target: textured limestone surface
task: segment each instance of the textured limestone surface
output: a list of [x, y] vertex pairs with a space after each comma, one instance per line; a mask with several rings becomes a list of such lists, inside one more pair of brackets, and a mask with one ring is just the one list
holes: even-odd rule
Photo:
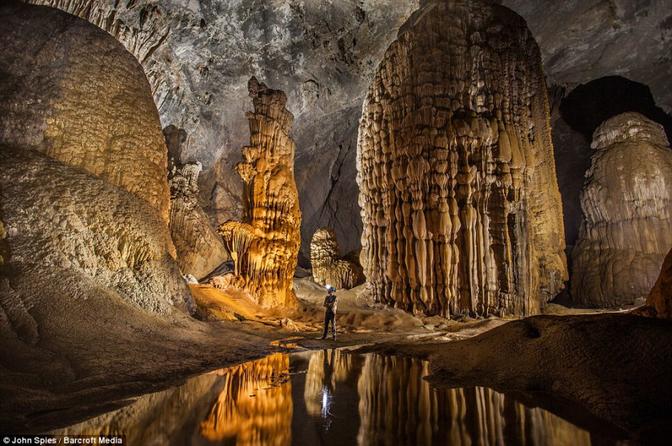
[[220, 237], [212, 227], [207, 216], [198, 203], [198, 177], [202, 168], [201, 163], [188, 163], [183, 165], [172, 162], [168, 176], [171, 195], [170, 222], [171, 236], [177, 252], [177, 261], [183, 275], [190, 274], [200, 279], [206, 276], [225, 261], [230, 258]]
[[662, 126], [637, 113], [624, 113], [608, 120], [595, 131], [591, 147], [594, 151], [581, 196], [584, 218], [577, 243], [573, 251], [571, 292], [573, 300], [578, 304], [601, 307], [616, 307], [635, 303], [635, 299], [646, 297], [654, 284], [666, 254], [672, 246], [672, 233], [669, 228], [672, 221], [672, 151]]
[[342, 257], [335, 231], [330, 228], [319, 228], [312, 236], [310, 250], [313, 279], [319, 284], [324, 285], [330, 284], [338, 289], [342, 288], [350, 289], [364, 282], [364, 277], [362, 268], [357, 262], [352, 259]]
[[[130, 2], [111, 0], [30, 0], [58, 7], [84, 18], [113, 34], [140, 60], [148, 76], [164, 127], [173, 124], [188, 131], [180, 162], [203, 162], [201, 198], [207, 213], [218, 223], [241, 214], [240, 185], [233, 167], [238, 159], [238, 149], [248, 138], [242, 113], [247, 95], [246, 82], [253, 75], [287, 93], [295, 119], [296, 177], [303, 210], [301, 262], [308, 264], [310, 237], [318, 227], [333, 227], [345, 252], [359, 248], [360, 223], [358, 206], [350, 199], [356, 191], [355, 148], [362, 99], [382, 54], [396, 36], [398, 28], [419, 5], [418, 0], [330, 0], [217, 0], [202, 2], [139, 0]], [[672, 1], [595, 0], [579, 1], [533, 0], [503, 0], [503, 4], [523, 16], [539, 44], [549, 84], [559, 84], [571, 89], [574, 85], [616, 73], [651, 86], [656, 101], [668, 111], [672, 111], [671, 64], [669, 56], [672, 43]], [[577, 232], [572, 224], [570, 237]], [[577, 194], [573, 182], [570, 193]]]
[[654, 308], [657, 316], [661, 318], [672, 319], [672, 248], [664, 260], [659, 277], [649, 295], [647, 299], [647, 305]]
[[[0, 188], [3, 194], [0, 207], [7, 236], [5, 240], [10, 250], [3, 272], [2, 306], [12, 326], [19, 327], [31, 325], [30, 308], [53, 298], [67, 308], [73, 300], [86, 299], [88, 294], [97, 292], [109, 294], [111, 299], [129, 301], [150, 312], [170, 315], [176, 307], [190, 311], [191, 296], [171, 255], [172, 243], [164, 223], [147, 204], [130, 194], [80, 170], [30, 150], [12, 148], [2, 145], [0, 149]], [[36, 284], [50, 284], [44, 289]]]
[[246, 113], [250, 129], [250, 144], [242, 148], [243, 160], [235, 168], [244, 182], [243, 199], [245, 213], [243, 221], [230, 220], [221, 225], [219, 229], [234, 262], [234, 280], [232, 284], [251, 292], [259, 304], [265, 307], [290, 307], [296, 304], [292, 281], [296, 267], [300, 241], [301, 214], [298, 193], [294, 177], [294, 165], [295, 143], [289, 135], [294, 117], [286, 108], [287, 98], [283, 91], [270, 89], [252, 77], [248, 84], [249, 93], [253, 101], [254, 110]]
[[549, 107], [538, 47], [521, 18], [507, 8], [478, 1], [434, 2], [431, 9], [419, 11], [401, 28], [399, 38], [388, 48], [364, 103], [358, 141], [357, 162], [363, 225], [361, 261], [375, 299], [407, 310], [449, 316], [456, 313], [533, 315], [562, 289], [566, 274], [562, 212], [555, 171], [549, 121]]
[[140, 197], [152, 206], [167, 223], [169, 209], [169, 195], [166, 177], [167, 153], [158, 115], [145, 75], [138, 61], [118, 42], [105, 33], [85, 21], [49, 8], [25, 5], [11, 0], [0, 5], [0, 19], [3, 25], [0, 31], [0, 112], [4, 117], [0, 122], [0, 143], [39, 151], [65, 163], [85, 170]]

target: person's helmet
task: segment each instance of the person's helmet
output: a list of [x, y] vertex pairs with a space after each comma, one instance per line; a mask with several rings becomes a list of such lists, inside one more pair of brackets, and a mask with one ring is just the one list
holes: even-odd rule
[[336, 288], [331, 285], [327, 284], [325, 287], [328, 292], [335, 292], [336, 290]]

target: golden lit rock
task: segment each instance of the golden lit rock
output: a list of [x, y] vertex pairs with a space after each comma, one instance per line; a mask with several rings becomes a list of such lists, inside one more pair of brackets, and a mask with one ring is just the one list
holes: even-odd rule
[[289, 371], [289, 359], [288, 355], [278, 353], [259, 360], [243, 364], [239, 366], [222, 370], [226, 379], [223, 389], [211, 408], [206, 418], [200, 425], [200, 433], [207, 441], [220, 443], [234, 439], [237, 446], [282, 446], [291, 444], [291, 424], [293, 407], [291, 385], [287, 380]]
[[329, 228], [321, 228], [314, 232], [311, 242], [310, 253], [313, 277], [316, 282], [322, 285], [330, 284], [339, 289], [343, 288], [350, 289], [364, 282], [363, 272], [361, 266], [353, 261], [346, 258], [341, 258], [339, 254], [339, 246], [334, 230]]
[[253, 101], [254, 112], [247, 112], [250, 128], [250, 145], [242, 149], [244, 160], [235, 167], [244, 182], [243, 200], [245, 211], [244, 221], [229, 221], [220, 226], [219, 231], [223, 237], [235, 265], [235, 284], [252, 292], [263, 307], [285, 307], [296, 305], [296, 297], [293, 291], [292, 279], [296, 267], [300, 240], [301, 215], [293, 168], [295, 145], [289, 134], [293, 119], [292, 114], [285, 108], [287, 99], [282, 91], [269, 89], [253, 77], [247, 86]]
[[[138, 61], [118, 42], [99, 29], [82, 20], [72, 19], [57, 35], [41, 31], [39, 21], [31, 19], [28, 9], [15, 14], [15, 20], [23, 20], [22, 34], [30, 37], [23, 38], [7, 33], [2, 36], [0, 54], [0, 89], [3, 93], [0, 97], [0, 143], [39, 151], [66, 164], [82, 169], [130, 192], [150, 204], [167, 224], [169, 213], [169, 192], [167, 180], [167, 151], [157, 111], [147, 79]], [[64, 21], [57, 18], [54, 26]]]
[[538, 47], [522, 18], [506, 8], [479, 1], [430, 1], [402, 26], [397, 40], [388, 48], [365, 99], [359, 131], [357, 161], [363, 224], [361, 263], [376, 300], [410, 311], [447, 316], [458, 313], [530, 315], [535, 313], [561, 290], [567, 277], [562, 212], [556, 177], [549, 123], [549, 107]]
[[572, 300], [581, 305], [603, 307], [616, 307], [635, 303], [636, 299], [646, 297], [656, 281], [666, 254], [672, 247], [672, 153], [663, 127], [640, 114], [630, 111], [607, 120], [594, 132], [592, 164], [587, 173], [581, 196], [584, 218], [577, 243], [572, 253]]

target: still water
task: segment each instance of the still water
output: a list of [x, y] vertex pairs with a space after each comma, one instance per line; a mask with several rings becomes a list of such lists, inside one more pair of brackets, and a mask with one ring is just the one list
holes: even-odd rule
[[359, 354], [332, 349], [320, 351], [272, 355], [265, 358], [191, 378], [182, 386], [143, 396], [128, 406], [57, 432], [61, 434], [124, 434], [128, 445], [235, 445], [239, 446], [330, 445], [586, 445], [591, 443], [590, 433], [541, 408], [527, 407], [511, 398], [487, 388], [434, 389], [422, 378], [428, 374], [428, 362], [416, 359], [375, 354]]

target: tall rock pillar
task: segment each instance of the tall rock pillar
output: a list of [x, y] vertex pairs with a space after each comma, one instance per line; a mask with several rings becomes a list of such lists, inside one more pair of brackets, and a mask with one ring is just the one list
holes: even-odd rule
[[259, 304], [266, 307], [283, 307], [292, 306], [297, 302], [293, 289], [292, 280], [296, 267], [300, 241], [301, 214], [294, 174], [294, 161], [295, 145], [289, 134], [293, 120], [292, 114], [285, 108], [287, 99], [282, 91], [269, 89], [253, 77], [247, 86], [253, 101], [254, 112], [247, 112], [251, 133], [250, 145], [243, 148], [243, 160], [236, 168], [244, 183], [243, 201], [245, 208], [244, 222], [229, 221], [220, 226], [219, 231], [222, 235], [234, 261], [236, 285], [249, 291], [257, 298]]
[[363, 226], [361, 262], [376, 299], [405, 310], [447, 316], [457, 313], [526, 315], [535, 313], [562, 288], [567, 276], [561, 203], [556, 177], [549, 121], [549, 108], [539, 50], [523, 19], [505, 7], [480, 1], [436, 1], [428, 2], [403, 25], [395, 42], [388, 48], [366, 96], [359, 128], [357, 163]]
[[628, 112], [609, 119], [594, 131], [592, 146], [594, 152], [581, 195], [581, 204], [584, 216], [577, 242], [572, 252], [572, 299], [579, 305], [593, 307], [617, 307], [635, 303], [636, 299], [646, 297], [656, 281], [666, 254], [672, 247], [672, 151], [662, 126], [637, 113]]

